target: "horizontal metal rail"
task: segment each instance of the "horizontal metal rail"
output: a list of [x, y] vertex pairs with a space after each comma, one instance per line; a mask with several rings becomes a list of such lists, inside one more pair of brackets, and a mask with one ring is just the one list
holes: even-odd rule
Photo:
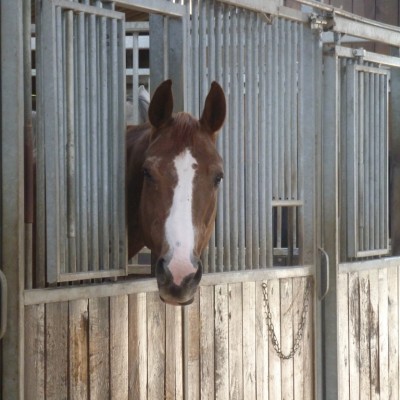
[[177, 17], [183, 17], [186, 13], [186, 6], [170, 2], [163, 0], [119, 0], [115, 1], [116, 5], [129, 9], [150, 13], [162, 14], [166, 16]]

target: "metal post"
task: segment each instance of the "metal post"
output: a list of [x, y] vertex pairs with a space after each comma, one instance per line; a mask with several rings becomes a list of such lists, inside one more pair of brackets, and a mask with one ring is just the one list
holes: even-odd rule
[[23, 54], [23, 31], [22, 26], [23, 16], [23, 0], [1, 2], [0, 24], [1, 34], [1, 159], [1, 181], [2, 185], [1, 198], [1, 268], [8, 281], [8, 299], [9, 309], [13, 312], [8, 312], [7, 331], [2, 341], [2, 399], [23, 399], [24, 379], [24, 308], [23, 304], [24, 274], [24, 183], [23, 156], [24, 132]]

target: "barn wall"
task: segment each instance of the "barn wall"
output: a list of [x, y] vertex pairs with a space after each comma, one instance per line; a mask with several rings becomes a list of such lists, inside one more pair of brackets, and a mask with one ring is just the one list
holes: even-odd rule
[[[298, 353], [290, 360], [280, 360], [270, 344], [265, 319], [261, 281], [244, 282], [202, 286], [193, 304], [186, 309], [188, 321], [187, 328], [182, 325], [182, 309], [165, 305], [159, 301], [157, 292], [142, 293], [26, 306], [25, 399], [48, 399], [178, 399], [183, 398], [185, 384], [189, 399], [269, 399], [292, 398], [309, 400], [314, 398], [314, 377], [313, 300], [310, 301], [303, 340]], [[273, 322], [284, 352], [289, 353], [301, 314], [306, 277], [267, 280]], [[184, 367], [184, 353], [187, 354], [187, 371]]]
[[400, 261], [388, 263], [379, 261], [343, 265], [338, 276], [338, 349], [339, 399], [343, 400], [352, 398], [393, 400], [399, 398], [399, 327]]

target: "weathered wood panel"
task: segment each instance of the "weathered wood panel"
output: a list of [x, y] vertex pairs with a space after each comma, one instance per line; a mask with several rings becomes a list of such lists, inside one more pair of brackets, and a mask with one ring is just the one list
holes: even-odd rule
[[339, 320], [338, 329], [338, 342], [339, 350], [338, 354], [339, 388], [340, 399], [356, 398], [365, 399], [399, 399], [399, 317], [400, 313], [399, 302], [399, 266], [386, 266], [377, 259], [375, 269], [369, 265], [367, 269], [357, 271], [353, 268], [342, 269], [338, 277], [338, 316]]
[[[66, 302], [26, 306], [27, 335], [25, 365], [27, 373], [25, 378], [27, 398], [36, 399], [149, 399], [183, 399], [185, 391], [190, 399], [209, 400], [219, 398], [225, 400], [260, 399], [264, 400], [289, 398], [313, 400], [314, 396], [314, 352], [312, 299], [300, 348], [293, 359], [281, 360], [271, 345], [266, 320], [262, 282], [267, 283], [273, 324], [284, 353], [291, 349], [303, 308], [303, 297], [307, 277], [238, 282], [202, 286], [193, 303], [185, 309], [185, 319], [182, 308], [163, 305], [156, 292], [127, 294], [91, 299], [76, 299]], [[390, 370], [395, 368], [390, 359], [381, 361]], [[398, 349], [398, 342], [388, 341], [394, 349]], [[381, 285], [388, 281], [383, 275]], [[394, 312], [388, 306], [387, 315]]]

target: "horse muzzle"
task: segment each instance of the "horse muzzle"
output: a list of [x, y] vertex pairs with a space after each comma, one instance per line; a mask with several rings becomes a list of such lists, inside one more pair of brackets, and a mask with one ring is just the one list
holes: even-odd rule
[[[170, 263], [166, 259], [161, 257], [157, 262], [155, 271], [161, 300], [167, 304], [176, 305], [188, 305], [192, 303], [200, 281], [202, 276], [203, 267], [201, 261], [197, 259], [193, 262], [191, 264], [190, 268], [183, 266], [182, 265], [180, 270], [178, 265], [173, 268], [170, 268]], [[179, 275], [177, 279], [177, 274]]]

